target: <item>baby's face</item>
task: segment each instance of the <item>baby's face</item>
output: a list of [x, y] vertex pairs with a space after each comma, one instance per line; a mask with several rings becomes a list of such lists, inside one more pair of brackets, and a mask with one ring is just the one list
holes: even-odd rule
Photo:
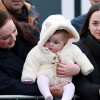
[[58, 52], [64, 47], [65, 43], [63, 34], [53, 34], [48, 40], [45, 44], [44, 46], [48, 48], [48, 49], [54, 53], [57, 53]]

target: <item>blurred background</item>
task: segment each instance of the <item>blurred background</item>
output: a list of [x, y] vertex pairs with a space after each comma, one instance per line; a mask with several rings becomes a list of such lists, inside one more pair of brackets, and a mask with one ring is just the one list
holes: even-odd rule
[[49, 15], [56, 14], [61, 14], [65, 16], [67, 20], [68, 18], [69, 20], [73, 19], [75, 17], [79, 16], [79, 15], [87, 13], [91, 5], [89, 1], [90, 0], [25, 0], [28, 1], [35, 5], [36, 9], [39, 13], [40, 15], [39, 19], [40, 25], [41, 26], [43, 22]]

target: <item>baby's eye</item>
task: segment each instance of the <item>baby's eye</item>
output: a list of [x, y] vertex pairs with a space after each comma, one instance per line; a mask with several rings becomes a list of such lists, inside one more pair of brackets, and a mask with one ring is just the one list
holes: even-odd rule
[[58, 42], [55, 42], [53, 43], [58, 44]]

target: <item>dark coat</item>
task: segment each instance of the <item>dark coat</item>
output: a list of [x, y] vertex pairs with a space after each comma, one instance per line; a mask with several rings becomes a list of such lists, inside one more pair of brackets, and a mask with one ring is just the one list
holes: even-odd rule
[[[17, 94], [22, 95], [39, 95], [40, 93], [38, 89], [37, 84], [35, 83], [31, 85], [27, 85], [21, 82], [21, 78], [20, 80], [21, 77], [23, 65], [27, 54], [32, 47], [31, 45], [27, 44], [27, 43], [22, 37], [18, 36], [17, 37], [16, 42], [14, 47], [11, 49], [4, 49], [0, 48], [0, 95], [19, 95]], [[38, 34], [37, 32], [34, 33]]]
[[80, 96], [82, 98], [79, 100], [100, 100], [99, 92], [100, 86], [100, 43], [95, 40], [90, 34], [89, 32], [88, 36], [85, 37], [85, 36], [81, 38], [81, 39], [77, 44], [80, 48], [86, 55], [89, 59], [93, 65], [94, 67], [94, 71], [90, 74], [87, 76], [83, 76], [81, 73], [73, 78], [73, 83], [75, 84], [76, 88], [76, 94]]
[[81, 15], [71, 20], [71, 23], [79, 33], [80, 29], [81, 30], [83, 23], [86, 17], [86, 14], [82, 14], [84, 15]]

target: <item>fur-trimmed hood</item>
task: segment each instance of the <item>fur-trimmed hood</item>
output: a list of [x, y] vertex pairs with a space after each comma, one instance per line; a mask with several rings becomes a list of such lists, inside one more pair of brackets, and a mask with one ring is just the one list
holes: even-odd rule
[[[72, 80], [72, 77], [68, 77], [60, 78], [56, 76], [56, 65], [59, 61], [60, 60], [64, 62], [66, 62], [75, 63], [79, 65], [82, 73], [83, 75], [87, 75], [93, 71], [94, 69], [93, 65], [90, 62], [87, 58], [82, 52], [76, 45], [72, 44], [72, 42], [77, 42], [79, 39], [79, 35], [77, 31], [75, 29], [71, 24], [70, 21], [66, 20], [62, 15], [51, 15], [51, 16], [47, 18], [44, 22], [42, 26], [42, 29], [40, 37], [40, 41], [39, 41], [37, 46], [32, 49], [29, 53], [26, 59], [23, 70], [21, 79], [22, 83], [25, 79], [29, 79], [33, 81], [31, 82], [35, 82], [36, 78], [42, 75], [46, 75], [50, 79], [54, 81], [56, 77], [56, 82], [62, 82], [66, 81], [68, 82]], [[67, 30], [70, 34], [70, 36], [67, 43], [63, 48], [58, 54], [56, 54], [50, 51], [48, 48], [44, 47], [45, 42], [46, 42], [53, 33], [59, 29], [63, 29]]]
[[53, 15], [49, 16], [44, 22], [43, 21], [42, 28], [40, 36], [40, 41], [38, 43], [39, 48], [42, 49], [43, 48], [45, 43], [51, 36], [51, 34], [52, 36], [54, 32], [59, 29], [63, 29], [67, 30], [70, 34], [67, 45], [71, 43], [79, 41], [79, 35], [75, 28], [72, 26], [70, 21], [65, 19], [65, 17], [59, 14], [55, 15]]

